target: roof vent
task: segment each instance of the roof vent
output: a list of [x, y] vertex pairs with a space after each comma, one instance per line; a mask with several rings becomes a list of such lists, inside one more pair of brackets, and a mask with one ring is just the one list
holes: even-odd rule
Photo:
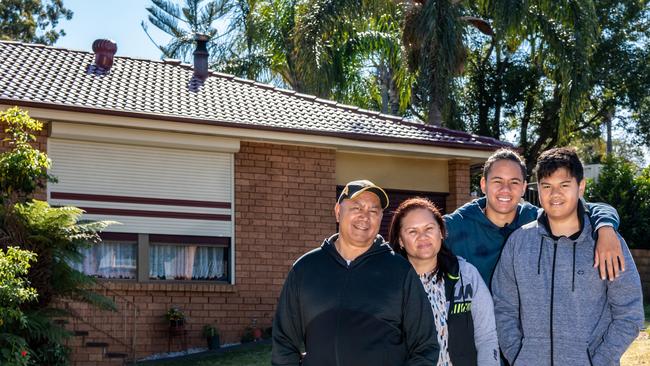
[[209, 39], [209, 35], [197, 33], [195, 34], [196, 48], [193, 53], [194, 57], [194, 76], [200, 79], [206, 79], [208, 75], [208, 58], [209, 54], [207, 50], [207, 43]]
[[109, 39], [96, 39], [92, 45], [92, 49], [95, 54], [95, 64], [96, 66], [105, 70], [109, 70], [113, 64], [113, 58], [117, 50], [117, 46], [115, 42]]

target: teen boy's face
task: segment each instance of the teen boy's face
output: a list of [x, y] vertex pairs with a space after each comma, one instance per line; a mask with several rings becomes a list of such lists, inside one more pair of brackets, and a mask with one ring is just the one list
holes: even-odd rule
[[525, 190], [526, 183], [519, 165], [511, 160], [499, 160], [493, 164], [487, 174], [487, 177], [482, 177], [480, 183], [481, 188], [487, 199], [487, 205], [486, 210], [490, 210], [497, 214], [504, 215], [514, 214], [518, 204]]
[[583, 196], [585, 188], [585, 179], [578, 183], [576, 178], [571, 175], [568, 169], [564, 168], [559, 168], [549, 176], [539, 180], [539, 194], [540, 204], [548, 216], [549, 220], [559, 222], [574, 218], [577, 213], [577, 207], [579, 199]]

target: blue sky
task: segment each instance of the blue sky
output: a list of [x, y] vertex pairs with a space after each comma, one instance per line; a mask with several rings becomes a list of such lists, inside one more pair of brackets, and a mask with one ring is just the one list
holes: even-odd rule
[[[150, 0], [64, 0], [64, 6], [74, 12], [73, 19], [61, 21], [58, 28], [62, 28], [67, 32], [66, 36], [60, 38], [54, 46], [87, 51], [91, 51], [92, 42], [99, 38], [109, 38], [115, 41], [118, 47], [117, 55], [137, 58], [154, 59], [159, 59], [161, 54], [144, 32], [140, 25], [141, 21], [148, 19], [146, 8], [151, 4]], [[168, 39], [162, 32], [156, 30], [154, 26], [149, 26], [149, 30], [158, 42], [165, 44]]]

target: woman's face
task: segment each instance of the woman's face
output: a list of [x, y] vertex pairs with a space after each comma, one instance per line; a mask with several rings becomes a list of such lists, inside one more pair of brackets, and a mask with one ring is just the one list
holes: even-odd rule
[[441, 248], [441, 230], [433, 215], [428, 209], [422, 208], [418, 208], [407, 213], [401, 220], [401, 229], [399, 235], [399, 244], [405, 249], [408, 258], [410, 262], [417, 261], [436, 260], [436, 257]]

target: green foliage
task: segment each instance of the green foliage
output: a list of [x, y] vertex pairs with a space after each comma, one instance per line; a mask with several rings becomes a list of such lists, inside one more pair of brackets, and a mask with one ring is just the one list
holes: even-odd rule
[[31, 133], [40, 131], [43, 127], [42, 123], [29, 117], [27, 112], [15, 107], [0, 113], [0, 125], [4, 125], [7, 136], [4, 141], [9, 143], [10, 151], [0, 154], [0, 200], [10, 204], [17, 199], [24, 198], [33, 193], [38, 188], [44, 188], [46, 181], [55, 181], [46, 171], [51, 166], [51, 162], [45, 153], [41, 152], [30, 145], [37, 138]]
[[[90, 290], [95, 280], [72, 268], [70, 264], [83, 260], [80, 250], [99, 242], [98, 233], [112, 222], [88, 222], [80, 221], [83, 210], [73, 207], [52, 207], [46, 202], [28, 199], [37, 189], [44, 187], [46, 182], [55, 180], [46, 173], [51, 163], [46, 154], [30, 146], [35, 139], [31, 132], [41, 130], [43, 124], [30, 118], [26, 112], [14, 107], [0, 114], [0, 122], [5, 128], [9, 150], [0, 154], [0, 241], [0, 250], [7, 247], [7, 252], [13, 256], [12, 247], [19, 247], [33, 254], [20, 254], [32, 261], [29, 267], [12, 266], [22, 277], [10, 281], [4, 277], [13, 274], [4, 270], [6, 266], [1, 263], [0, 301], [4, 301], [7, 294], [24, 300], [19, 307], [6, 307], [4, 303], [0, 309], [4, 325], [0, 330], [1, 357], [14, 357], [8, 364], [25, 365], [68, 365], [69, 348], [62, 343], [71, 334], [52, 320], [70, 315], [65, 311], [51, 307], [54, 297], [83, 301], [105, 309], [115, 309], [114, 303], [109, 299]], [[32, 289], [20, 290], [28, 282]]]
[[71, 20], [73, 12], [63, 6], [63, 0], [4, 0], [0, 2], [0, 39], [52, 45], [57, 41], [60, 36], [65, 36], [64, 30], [57, 30], [56, 28], [60, 19]]
[[[546, 1], [533, 2], [480, 0], [471, 13], [493, 21], [496, 37], [486, 42], [483, 37], [470, 35], [469, 40], [471, 50], [460, 99], [462, 118], [467, 120], [472, 132], [499, 138], [509, 135], [516, 138], [530, 169], [540, 153], [549, 148], [573, 143], [577, 138], [586, 142], [602, 136], [601, 127], [607, 124], [617, 124], [638, 136], [638, 142], [649, 143], [648, 114], [644, 112], [644, 100], [650, 101], [648, 94], [650, 87], [649, 47], [650, 39], [650, 9], [647, 1], [580, 0], [571, 3]], [[598, 152], [594, 151], [593, 157], [598, 161]]]
[[83, 259], [80, 253], [80, 249], [89, 247], [94, 244], [98, 243], [100, 239], [97, 233], [112, 223], [108, 221], [88, 222], [78, 222], [84, 210], [73, 207], [52, 207], [46, 202], [34, 200], [30, 202], [15, 204], [14, 211], [20, 224], [13, 234], [26, 238], [23, 246], [29, 248], [39, 254], [39, 259], [30, 275], [32, 283], [38, 290], [40, 297], [39, 306], [48, 306], [53, 296], [57, 296], [92, 303], [98, 306], [112, 308], [111, 302], [87, 289], [96, 281], [69, 266], [71, 262], [78, 262]]
[[31, 252], [14, 247], [8, 247], [5, 252], [0, 248], [0, 365], [27, 365], [31, 358], [31, 352], [24, 337], [19, 334], [28, 329], [28, 319], [19, 306], [27, 302], [34, 301], [37, 297], [36, 289], [30, 287], [26, 276], [30, 267], [30, 262], [36, 261], [36, 255]]
[[183, 311], [179, 308], [175, 307], [171, 307], [165, 314], [165, 318], [169, 321], [180, 321], [185, 319], [185, 315]]
[[650, 244], [647, 239], [650, 235], [650, 166], [640, 171], [636, 165], [622, 158], [616, 157], [609, 157], [605, 159], [597, 184], [588, 180], [585, 196], [588, 201], [597, 202], [604, 202], [610, 204], [618, 210], [621, 222], [619, 231], [630, 247], [635, 248], [650, 248]]

